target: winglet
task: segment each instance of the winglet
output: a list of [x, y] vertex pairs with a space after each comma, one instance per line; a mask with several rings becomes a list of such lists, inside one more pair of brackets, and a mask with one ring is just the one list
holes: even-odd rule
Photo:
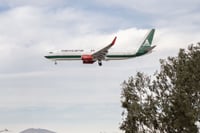
[[112, 42], [111, 45], [114, 45], [116, 41], [117, 37], [115, 37]]

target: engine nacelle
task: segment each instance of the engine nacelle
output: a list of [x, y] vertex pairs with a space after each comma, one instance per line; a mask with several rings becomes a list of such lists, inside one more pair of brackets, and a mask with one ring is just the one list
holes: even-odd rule
[[84, 64], [91, 64], [95, 62], [93, 59], [93, 56], [91, 55], [82, 55], [81, 59], [82, 59]]

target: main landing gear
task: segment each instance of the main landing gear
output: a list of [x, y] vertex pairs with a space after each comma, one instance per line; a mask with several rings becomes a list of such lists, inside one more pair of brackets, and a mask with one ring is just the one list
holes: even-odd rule
[[98, 60], [98, 65], [101, 66], [102, 66], [102, 61], [100, 60]]

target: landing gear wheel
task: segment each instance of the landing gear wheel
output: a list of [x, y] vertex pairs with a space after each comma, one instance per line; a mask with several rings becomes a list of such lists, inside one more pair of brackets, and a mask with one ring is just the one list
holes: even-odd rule
[[55, 60], [54, 64], [57, 65], [57, 61]]
[[100, 66], [102, 66], [102, 61], [100, 59], [98, 62], [99, 67]]

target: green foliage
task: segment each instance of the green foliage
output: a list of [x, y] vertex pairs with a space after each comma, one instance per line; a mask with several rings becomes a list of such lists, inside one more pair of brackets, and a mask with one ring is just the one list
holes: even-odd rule
[[125, 110], [122, 114], [123, 118], [123, 122], [121, 124], [120, 129], [125, 131], [125, 133], [132, 133], [145, 132], [155, 133], [159, 132], [166, 133], [198, 133], [198, 128], [195, 123], [199, 121], [200, 123], [200, 43], [195, 46], [192, 45], [188, 47], [188, 50], [180, 49], [178, 57], [170, 57], [166, 60], [160, 60], [161, 66], [160, 72], [155, 73], [153, 80], [148, 76], [143, 73], [138, 72], [135, 77], [130, 77], [128, 81], [124, 81], [122, 85], [122, 89], [121, 100], [122, 106]]

